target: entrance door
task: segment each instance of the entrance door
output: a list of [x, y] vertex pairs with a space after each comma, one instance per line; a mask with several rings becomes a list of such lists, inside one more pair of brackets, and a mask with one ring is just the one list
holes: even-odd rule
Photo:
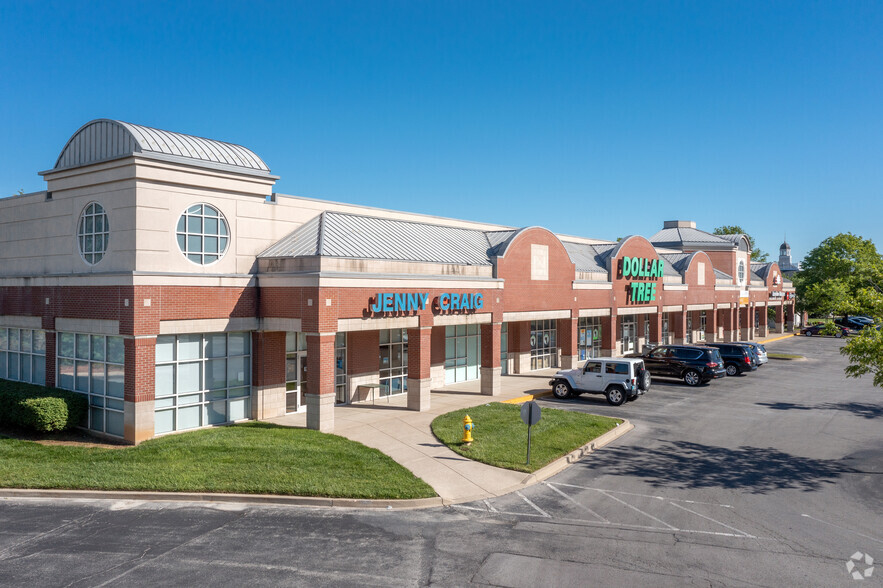
[[297, 412], [304, 406], [303, 394], [305, 393], [307, 378], [307, 369], [306, 352], [287, 353], [286, 362], [286, 413]]
[[633, 352], [635, 351], [636, 337], [636, 325], [633, 317], [631, 317], [622, 319], [622, 350], [623, 354]]

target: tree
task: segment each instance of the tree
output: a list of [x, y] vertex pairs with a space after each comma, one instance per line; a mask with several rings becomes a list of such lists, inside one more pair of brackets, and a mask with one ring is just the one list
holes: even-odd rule
[[748, 239], [751, 250], [751, 261], [758, 262], [767, 262], [769, 259], [769, 254], [758, 248], [756, 248], [755, 240], [738, 225], [726, 225], [724, 226], [715, 228], [712, 234], [719, 235], [733, 235], [744, 234]]
[[805, 257], [801, 270], [793, 278], [800, 307], [812, 314], [821, 315], [836, 314], [840, 315], [855, 314], [866, 314], [878, 317], [883, 316], [883, 259], [877, 251], [872, 241], [849, 233], [842, 233], [824, 240]]
[[865, 328], [859, 336], [850, 339], [848, 343], [841, 349], [841, 353], [849, 357], [850, 364], [845, 370], [847, 376], [857, 378], [869, 373], [873, 374], [873, 386], [883, 387], [883, 333], [875, 328]]

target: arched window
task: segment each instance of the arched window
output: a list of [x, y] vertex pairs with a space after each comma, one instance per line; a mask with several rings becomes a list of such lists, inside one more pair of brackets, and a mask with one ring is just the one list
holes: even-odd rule
[[740, 285], [745, 283], [745, 262], [741, 259], [738, 264], [738, 282]]

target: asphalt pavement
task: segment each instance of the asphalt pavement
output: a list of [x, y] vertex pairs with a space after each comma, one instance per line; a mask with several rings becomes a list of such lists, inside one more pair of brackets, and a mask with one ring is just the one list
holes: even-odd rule
[[648, 395], [620, 407], [609, 407], [601, 396], [539, 401], [545, 406], [628, 418], [636, 429], [546, 481], [499, 497], [416, 511], [113, 500], [0, 499], [0, 586], [103, 586], [188, 585], [437, 586], [871, 586], [883, 584], [883, 392], [868, 381], [844, 378], [840, 339], [793, 338], [768, 345], [769, 350], [805, 354], [807, 361], [773, 361], [753, 374], [721, 380], [695, 389], [657, 379]]

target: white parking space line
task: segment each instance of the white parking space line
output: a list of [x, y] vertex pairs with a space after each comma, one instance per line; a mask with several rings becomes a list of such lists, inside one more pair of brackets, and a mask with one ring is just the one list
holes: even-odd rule
[[680, 505], [673, 502], [670, 502], [671, 505], [678, 508], [707, 520], [731, 530], [744, 536], [747, 538], [755, 538], [755, 537], [738, 529], [735, 528], [693, 510]]
[[658, 522], [666, 527], [671, 530], [678, 530], [677, 528], [659, 519], [616, 497], [604, 491], [600, 490], [595, 490], [598, 492], [645, 516], [649, 518]]
[[547, 518], [548, 515], [529, 513], [525, 513], [505, 511], [501, 511], [496, 509], [490, 510], [474, 507], [458, 504], [451, 505], [451, 508], [475, 511], [500, 515], [521, 516], [534, 517]]
[[824, 524], [831, 526], [856, 535], [879, 543], [883, 543], [883, 540], [878, 539], [852, 530], [829, 522], [824, 521], [807, 514], [801, 514], [801, 516], [818, 522]]
[[560, 490], [550, 483], [544, 483], [546, 486], [566, 499], [584, 510], [588, 512], [597, 518], [602, 522], [608, 523], [611, 522], [588, 507], [578, 502], [568, 495]]
[[563, 486], [588, 490], [592, 490], [612, 494], [618, 494], [634, 496], [674, 502], [682, 502], [694, 504], [702, 504], [722, 507], [725, 508], [732, 508], [731, 505], [720, 504], [716, 503], [672, 498], [655, 495], [650, 495], [638, 493], [597, 488], [556, 482], [556, 486]]
[[540, 508], [526, 497], [519, 491], [516, 491], [515, 494], [519, 496], [523, 500], [532, 507], [543, 516], [547, 518], [552, 518], [550, 515]]
[[487, 506], [489, 511], [492, 512], [498, 512], [498, 510], [491, 504], [489, 500], [485, 499], [483, 501], [486, 506]]

